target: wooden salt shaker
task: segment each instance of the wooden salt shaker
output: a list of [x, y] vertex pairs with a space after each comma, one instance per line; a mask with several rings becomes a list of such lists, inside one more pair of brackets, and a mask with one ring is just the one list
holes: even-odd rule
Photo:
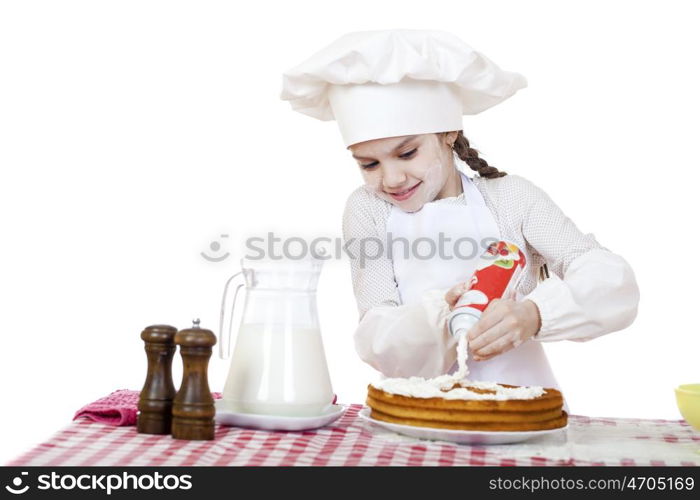
[[180, 346], [180, 352], [183, 362], [183, 379], [179, 390], [174, 399], [173, 406], [172, 437], [176, 439], [199, 440], [209, 440], [214, 439], [214, 425], [215, 407], [208, 383], [208, 365], [212, 352], [212, 346], [216, 344], [216, 338], [212, 331], [199, 327], [199, 319], [194, 319], [192, 328], [179, 331], [175, 336], [175, 343]]
[[148, 361], [148, 368], [146, 380], [140, 394], [138, 405], [137, 429], [138, 433], [157, 434], [169, 434], [171, 429], [172, 407], [173, 399], [176, 393], [173, 383], [171, 369], [175, 348], [174, 339], [177, 331], [175, 327], [167, 325], [152, 325], [144, 329], [140, 335], [145, 344], [145, 349]]

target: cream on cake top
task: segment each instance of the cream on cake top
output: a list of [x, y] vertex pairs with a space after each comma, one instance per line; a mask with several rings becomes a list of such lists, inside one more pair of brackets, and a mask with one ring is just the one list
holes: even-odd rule
[[[458, 371], [451, 375], [448, 374], [429, 379], [420, 377], [400, 378], [388, 378], [371, 384], [376, 388], [388, 393], [410, 397], [427, 398], [440, 398], [454, 400], [499, 400], [522, 399], [533, 399], [540, 396], [545, 392], [544, 388], [537, 386], [523, 386], [512, 388], [505, 387], [494, 382], [471, 381], [465, 378], [468, 373], [467, 362], [467, 337], [465, 333], [460, 336], [457, 347], [458, 357]], [[495, 391], [491, 393], [480, 393], [472, 391], [465, 386]], [[457, 383], [462, 387], [453, 387]]]

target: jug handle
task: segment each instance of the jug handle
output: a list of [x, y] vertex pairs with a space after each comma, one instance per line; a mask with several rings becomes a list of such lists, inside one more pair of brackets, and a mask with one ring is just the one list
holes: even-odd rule
[[223, 293], [220, 313], [219, 332], [219, 357], [222, 359], [226, 359], [230, 356], [231, 334], [236, 301], [239, 290], [246, 284], [243, 282], [237, 285], [234, 294], [233, 302], [231, 308], [231, 316], [228, 325], [228, 330], [226, 336], [224, 333], [224, 321], [226, 309], [226, 300], [230, 284], [231, 284], [237, 276], [242, 276], [242, 272], [237, 272], [228, 279], [225, 285]]

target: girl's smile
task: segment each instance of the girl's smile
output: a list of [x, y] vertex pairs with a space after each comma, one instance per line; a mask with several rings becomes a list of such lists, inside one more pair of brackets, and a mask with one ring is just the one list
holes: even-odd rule
[[412, 196], [415, 192], [419, 185], [422, 184], [422, 180], [412, 187], [406, 190], [398, 192], [392, 192], [384, 191], [388, 193], [387, 194], [391, 195], [394, 199], [398, 201], [402, 201], [406, 200]]

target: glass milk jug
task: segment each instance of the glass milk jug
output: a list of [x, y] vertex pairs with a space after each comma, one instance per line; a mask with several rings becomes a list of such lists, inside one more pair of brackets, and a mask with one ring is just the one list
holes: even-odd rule
[[[318, 416], [331, 407], [333, 394], [318, 321], [316, 297], [316, 288], [323, 261], [318, 259], [280, 260], [255, 260], [243, 258], [241, 262], [242, 271], [231, 277], [225, 286], [220, 319], [220, 357], [227, 359], [230, 349], [230, 338], [238, 291], [245, 286], [246, 297], [229, 371], [222, 396], [224, 406], [231, 411], [246, 413], [287, 416]], [[227, 295], [230, 285], [238, 279], [245, 282], [237, 285], [230, 310], [228, 325], [225, 319], [228, 310]]]

